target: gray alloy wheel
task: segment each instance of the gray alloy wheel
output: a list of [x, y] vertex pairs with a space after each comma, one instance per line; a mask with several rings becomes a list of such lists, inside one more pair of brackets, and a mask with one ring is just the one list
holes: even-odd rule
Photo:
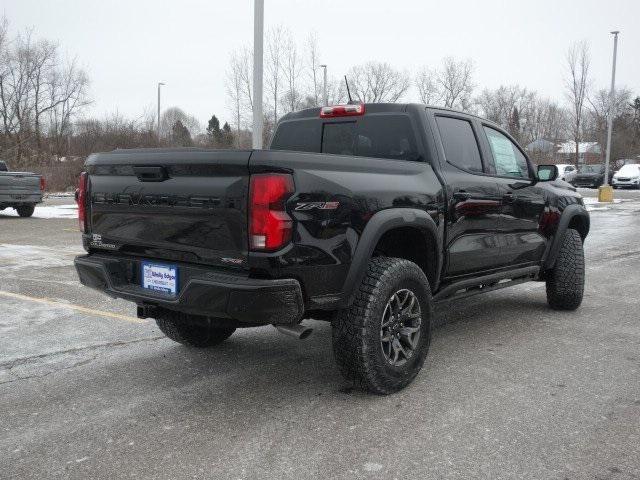
[[410, 289], [401, 289], [394, 293], [388, 301], [384, 310], [380, 330], [380, 340], [383, 354], [388, 362], [393, 366], [403, 366], [413, 355], [420, 339], [421, 313], [420, 304], [415, 294]]

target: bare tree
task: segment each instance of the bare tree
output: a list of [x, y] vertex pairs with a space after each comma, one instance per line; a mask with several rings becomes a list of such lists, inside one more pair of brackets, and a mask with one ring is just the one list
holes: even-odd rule
[[249, 110], [253, 110], [253, 50], [245, 46], [240, 51], [237, 59], [238, 63], [244, 101], [248, 109]]
[[298, 52], [297, 47], [289, 33], [284, 43], [284, 53], [283, 72], [285, 83], [287, 89], [283, 97], [283, 105], [288, 113], [297, 110], [301, 104], [302, 96], [299, 87], [299, 79], [302, 69], [302, 62]]
[[328, 78], [327, 83], [327, 99], [329, 105], [334, 105], [346, 103], [347, 99], [346, 89], [343, 77], [339, 79], [332, 78]]
[[421, 102], [428, 105], [440, 105], [441, 97], [441, 92], [437, 80], [437, 72], [427, 67], [423, 67], [416, 75], [414, 82], [418, 91], [419, 97]]
[[270, 109], [274, 125], [278, 120], [278, 109], [283, 79], [282, 78], [282, 68], [284, 48], [284, 42], [286, 33], [283, 27], [278, 26], [267, 32], [267, 41], [265, 75], [265, 79], [266, 93], [269, 98], [268, 107], [264, 110], [268, 113]]
[[485, 117], [499, 124], [509, 131], [516, 139], [521, 140], [528, 138], [527, 132], [535, 115], [535, 105], [537, 98], [536, 93], [518, 85], [502, 86], [494, 90], [484, 89], [475, 101], [476, 105], [480, 108], [480, 113]]
[[235, 126], [237, 131], [236, 140], [239, 141], [243, 118], [243, 77], [241, 72], [242, 68], [242, 63], [237, 52], [234, 52], [231, 57], [229, 66], [226, 77], [227, 100], [230, 104], [231, 109], [233, 113]]
[[526, 137], [525, 141], [530, 142], [539, 139], [545, 139], [555, 144], [559, 143], [566, 138], [568, 120], [566, 110], [553, 101], [548, 99], [542, 99], [536, 98], [533, 103], [530, 113], [530, 119], [527, 120], [525, 133]]
[[[34, 39], [32, 32], [28, 31], [10, 40], [8, 34], [8, 21], [3, 18], [0, 22], [0, 110], [2, 141], [3, 146], [10, 151], [18, 163], [24, 155], [27, 162], [31, 158], [44, 162], [47, 155], [52, 151], [60, 153], [61, 135], [71, 136], [70, 125], [73, 118], [89, 101], [87, 96], [88, 78], [85, 72], [77, 66], [75, 60], [65, 64], [59, 53], [58, 45], [49, 41]], [[65, 128], [59, 129], [62, 124]]]
[[63, 138], [69, 138], [72, 133], [72, 120], [77, 113], [91, 103], [87, 95], [89, 81], [85, 72], [77, 67], [75, 59], [59, 74], [53, 75], [51, 84], [48, 89], [50, 97], [49, 101], [50, 109], [48, 109], [49, 135], [52, 141], [53, 152], [60, 156], [63, 152]]
[[318, 78], [318, 72], [320, 61], [319, 51], [316, 33], [312, 31], [307, 38], [307, 47], [310, 77], [312, 88], [312, 92], [313, 106], [319, 106], [321, 103], [320, 99], [321, 97], [321, 89]]
[[472, 76], [474, 67], [472, 60], [462, 60], [458, 61], [451, 57], [447, 57], [443, 59], [443, 64], [437, 75], [437, 83], [441, 89], [444, 106], [447, 108], [459, 107], [463, 109], [467, 108], [470, 104], [469, 100], [473, 90]]
[[201, 132], [202, 128], [199, 121], [194, 116], [187, 113], [179, 107], [169, 107], [162, 113], [160, 125], [162, 134], [161, 137], [170, 138], [174, 133], [174, 128], [177, 123], [180, 122], [181, 126], [187, 129], [191, 134], [195, 135]]
[[352, 94], [355, 98], [364, 103], [389, 102], [393, 103], [398, 101], [408, 91], [410, 84], [410, 80], [407, 73], [396, 70], [387, 63], [375, 62], [371, 61], [361, 65], [353, 67], [347, 75]]
[[626, 87], [622, 87], [615, 90], [615, 96], [613, 104], [611, 103], [610, 92], [606, 89], [600, 89], [587, 96], [588, 108], [584, 119], [582, 130], [598, 141], [602, 146], [606, 146], [608, 120], [611, 115], [615, 125], [621, 117], [630, 112], [630, 105], [632, 96], [632, 92]]
[[566, 91], [571, 107], [572, 137], [575, 144], [575, 163], [577, 167], [579, 163], [579, 145], [581, 138], [584, 109], [584, 104], [590, 84], [589, 72], [590, 64], [590, 57], [589, 46], [584, 40], [573, 44], [568, 50], [566, 58], [566, 64], [567, 70], [565, 80], [565, 85]]

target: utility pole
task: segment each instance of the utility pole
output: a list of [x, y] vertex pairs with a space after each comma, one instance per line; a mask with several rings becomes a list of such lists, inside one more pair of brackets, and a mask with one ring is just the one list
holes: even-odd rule
[[607, 140], [606, 155], [605, 168], [604, 185], [609, 186], [609, 174], [610, 160], [612, 137], [612, 126], [614, 113], [615, 95], [615, 78], [616, 70], [617, 48], [618, 37], [619, 31], [613, 31], [611, 32], [614, 36], [613, 63], [612, 68], [611, 87], [609, 100], [608, 125]]
[[324, 69], [323, 76], [323, 106], [328, 106], [327, 82], [327, 66], [325, 63], [324, 65], [320, 65], [320, 67]]
[[164, 83], [160, 82], [157, 85], [157, 132], [158, 142], [160, 142], [160, 126], [161, 106], [161, 86], [165, 85]]
[[254, 149], [262, 149], [263, 123], [263, 51], [264, 17], [264, 0], [254, 0], [254, 38], [253, 53], [254, 57], [253, 74], [253, 120], [252, 143]]

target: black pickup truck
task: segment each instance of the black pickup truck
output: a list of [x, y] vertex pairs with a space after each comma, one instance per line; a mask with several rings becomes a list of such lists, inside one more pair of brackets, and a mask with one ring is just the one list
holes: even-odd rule
[[584, 281], [583, 243], [591, 222], [580, 195], [567, 183], [555, 180], [557, 169], [553, 166], [539, 167], [537, 172], [517, 143], [499, 126], [467, 114], [413, 104], [367, 104], [316, 108], [289, 114], [280, 120], [269, 150], [140, 149], [94, 154], [87, 160], [78, 195], [80, 221], [86, 255], [76, 257], [75, 264], [82, 284], [137, 303], [138, 317], [153, 318], [168, 337], [189, 346], [208, 347], [226, 340], [236, 328], [273, 325], [282, 331], [304, 337], [310, 333], [300, 320], [310, 318], [332, 321], [334, 355], [342, 373], [360, 387], [379, 394], [395, 392], [411, 382], [424, 364], [430, 342], [434, 305], [528, 281], [545, 281], [548, 304], [555, 309], [575, 310], [582, 301]]

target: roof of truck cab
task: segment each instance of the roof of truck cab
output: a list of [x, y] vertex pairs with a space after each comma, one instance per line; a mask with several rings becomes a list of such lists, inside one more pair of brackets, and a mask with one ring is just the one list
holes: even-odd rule
[[[445, 107], [416, 103], [365, 103], [365, 114], [375, 113], [398, 112], [406, 112], [410, 107], [421, 108], [425, 108], [431, 110], [449, 112], [479, 119], [485, 122], [494, 123], [487, 119], [470, 113]], [[281, 118], [280, 121], [286, 121], [300, 119], [319, 118], [321, 107], [315, 107], [288, 113]]]

